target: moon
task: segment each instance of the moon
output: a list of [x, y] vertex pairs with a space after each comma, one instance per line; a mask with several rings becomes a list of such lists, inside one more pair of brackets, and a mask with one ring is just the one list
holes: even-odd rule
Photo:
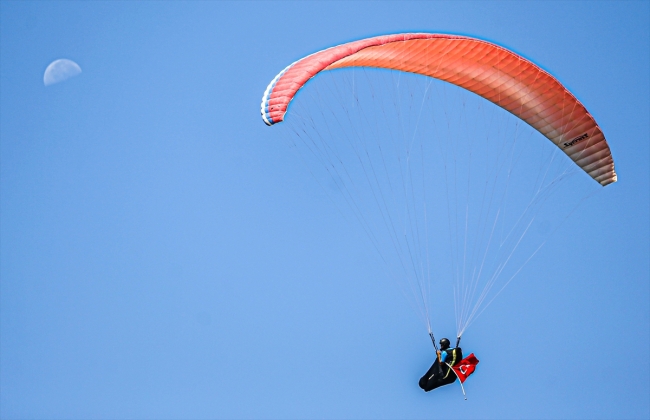
[[71, 60], [65, 59], [58, 59], [49, 64], [45, 71], [43, 78], [44, 85], [47, 86], [64, 81], [81, 73], [81, 69], [78, 64]]

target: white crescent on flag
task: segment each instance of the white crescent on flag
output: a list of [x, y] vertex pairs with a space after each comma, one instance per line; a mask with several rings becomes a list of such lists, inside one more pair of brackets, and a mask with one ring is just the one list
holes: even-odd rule
[[469, 356], [462, 360], [456, 365], [452, 367], [460, 381], [463, 382], [474, 372], [479, 361], [472, 352]]

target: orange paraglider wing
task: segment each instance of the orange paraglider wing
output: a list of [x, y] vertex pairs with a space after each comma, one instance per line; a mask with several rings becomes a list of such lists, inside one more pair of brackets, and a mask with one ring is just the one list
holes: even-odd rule
[[438, 34], [413, 33], [381, 36], [343, 44], [314, 53], [290, 65], [274, 78], [265, 91], [261, 106], [262, 118], [267, 125], [273, 125], [284, 120], [289, 104], [297, 92], [304, 84], [321, 71], [349, 67], [371, 67], [398, 70], [428, 76], [457, 85], [485, 98], [523, 120], [549, 139], [595, 180], [604, 186], [617, 181], [610, 149], [599, 126], [578, 99], [550, 74], [525, 58], [500, 46], [481, 40], [468, 37]]

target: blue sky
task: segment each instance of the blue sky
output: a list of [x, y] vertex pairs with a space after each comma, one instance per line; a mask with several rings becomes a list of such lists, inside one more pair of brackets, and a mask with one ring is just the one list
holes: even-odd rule
[[[0, 13], [0, 417], [10, 418], [647, 418], [650, 414], [650, 218], [649, 183], [650, 11], [649, 2], [275, 2], [1, 2]], [[607, 135], [620, 181], [600, 191], [562, 228], [462, 339], [465, 352], [475, 352], [482, 363], [466, 384], [469, 400], [464, 402], [457, 384], [426, 394], [416, 384], [432, 360], [432, 347], [420, 322], [384, 272], [362, 232], [342, 216], [280, 136], [282, 131], [264, 126], [259, 115], [259, 102], [268, 82], [286, 65], [308, 54], [339, 43], [381, 34], [414, 31], [462, 34], [489, 40], [518, 52], [552, 73], [584, 103]], [[42, 76], [48, 64], [61, 57], [76, 61], [84, 72], [64, 82], [45, 87]], [[454, 335], [452, 321], [439, 334]]]

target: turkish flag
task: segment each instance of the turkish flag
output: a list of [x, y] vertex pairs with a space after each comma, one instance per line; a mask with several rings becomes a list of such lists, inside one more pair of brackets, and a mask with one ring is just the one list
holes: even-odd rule
[[472, 352], [470, 355], [463, 359], [457, 364], [452, 367], [458, 377], [462, 383], [474, 372], [479, 361]]

